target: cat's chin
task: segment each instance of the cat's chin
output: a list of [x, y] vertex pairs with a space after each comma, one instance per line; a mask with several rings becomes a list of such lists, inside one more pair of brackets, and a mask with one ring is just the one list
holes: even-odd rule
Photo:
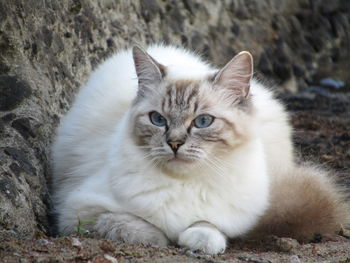
[[179, 157], [174, 157], [170, 159], [166, 162], [168, 163], [177, 164], [193, 164], [194, 162], [194, 160], [191, 160]]
[[192, 159], [188, 159], [180, 157], [172, 157], [163, 163], [162, 168], [163, 171], [167, 174], [173, 177], [183, 177], [191, 174], [191, 172], [196, 166], [196, 161]]

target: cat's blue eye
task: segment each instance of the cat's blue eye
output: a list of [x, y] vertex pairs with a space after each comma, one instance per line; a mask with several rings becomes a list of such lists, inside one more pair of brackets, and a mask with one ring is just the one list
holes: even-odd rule
[[167, 123], [166, 119], [159, 113], [155, 111], [151, 112], [150, 111], [149, 117], [150, 115], [150, 119], [152, 123], [153, 124], [157, 126], [165, 126]]
[[193, 122], [194, 122], [195, 127], [200, 128], [205, 128], [210, 126], [213, 122], [214, 121], [214, 117], [210, 115], [206, 114], [202, 114], [195, 118]]

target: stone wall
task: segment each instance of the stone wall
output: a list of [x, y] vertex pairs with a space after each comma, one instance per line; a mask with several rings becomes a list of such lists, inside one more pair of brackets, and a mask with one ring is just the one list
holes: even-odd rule
[[183, 45], [199, 52], [218, 65], [224, 65], [237, 51], [248, 50], [252, 52], [259, 72], [283, 87], [292, 90], [303, 88], [325, 76], [333, 76], [349, 82], [350, 78], [344, 69], [350, 58], [350, 24], [350, 0], [318, 0], [245, 0], [206, 1], [196, 0], [171, 1], [157, 0], [127, 1], [111, 0], [0, 0], [0, 231], [12, 232], [17, 237], [30, 238], [43, 233], [50, 234], [49, 210], [50, 206], [49, 184], [50, 180], [50, 145], [59, 120], [69, 107], [80, 85], [84, 83], [92, 69], [101, 61], [116, 50], [137, 43], [163, 42]]

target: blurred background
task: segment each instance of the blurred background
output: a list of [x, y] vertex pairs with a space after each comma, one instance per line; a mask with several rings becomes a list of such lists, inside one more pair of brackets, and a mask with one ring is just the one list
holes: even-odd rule
[[0, 0], [0, 233], [10, 232], [17, 237], [32, 237], [43, 234], [50, 234], [51, 225], [48, 210], [50, 206], [49, 184], [50, 180], [50, 144], [60, 119], [68, 109], [77, 91], [97, 64], [117, 50], [138, 43], [144, 46], [155, 41], [184, 46], [201, 54], [215, 65], [222, 66], [241, 50], [248, 50], [254, 55], [256, 76], [277, 89], [289, 110], [293, 111], [292, 121], [296, 129], [295, 140], [297, 147], [307, 159], [320, 160], [336, 170], [343, 177], [348, 176], [350, 161], [349, 107], [350, 73], [350, 0], [344, 0], [204, 0], [154, 0], [132, 1], [110, 0]]

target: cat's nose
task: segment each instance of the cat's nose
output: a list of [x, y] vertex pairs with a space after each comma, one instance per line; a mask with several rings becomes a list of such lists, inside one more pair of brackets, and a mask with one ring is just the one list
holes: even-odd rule
[[176, 154], [180, 146], [184, 144], [184, 142], [182, 141], [174, 141], [168, 140], [167, 143], [173, 151]]

